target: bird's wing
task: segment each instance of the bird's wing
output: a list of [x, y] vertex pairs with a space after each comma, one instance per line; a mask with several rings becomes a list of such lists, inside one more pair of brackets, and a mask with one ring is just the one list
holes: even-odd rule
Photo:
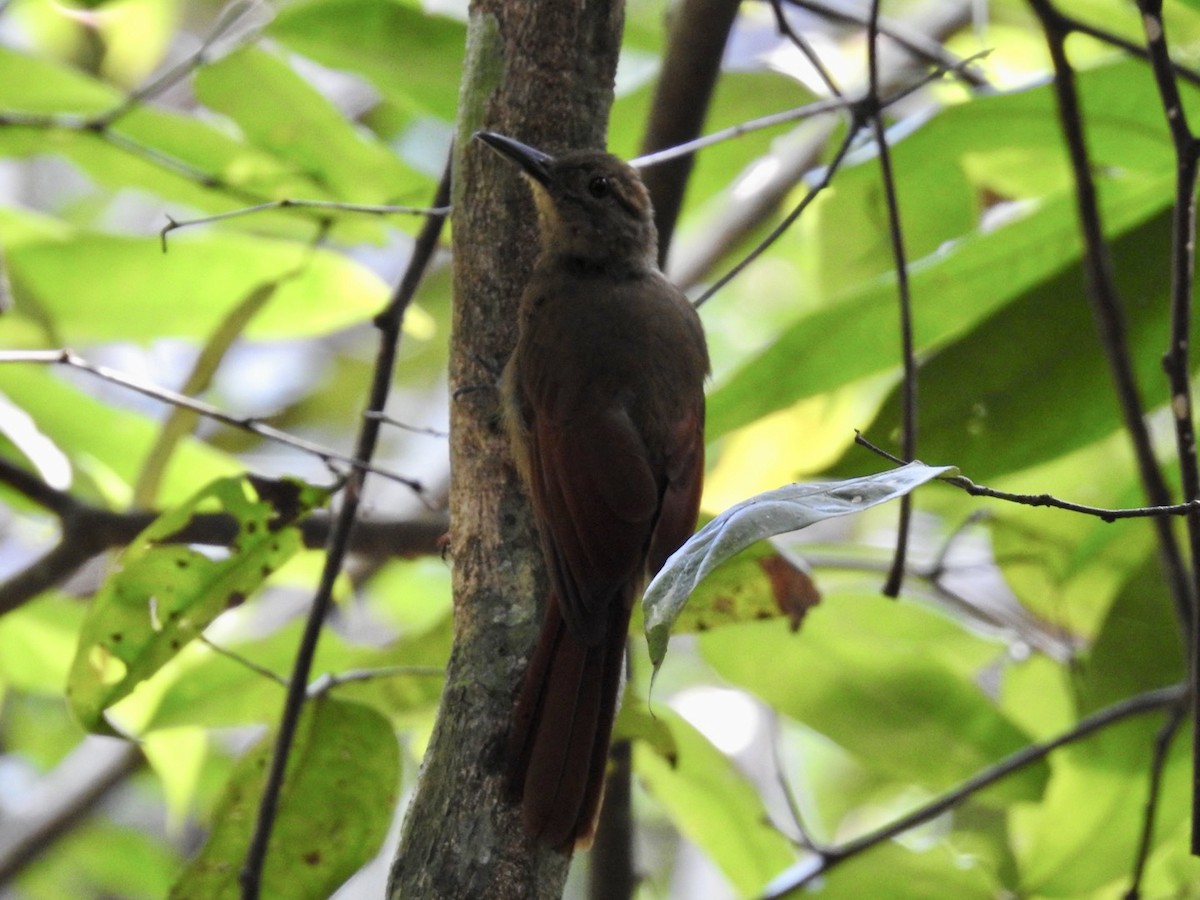
[[691, 536], [695, 528], [699, 509], [705, 464], [704, 425], [704, 403], [701, 397], [694, 411], [676, 423], [671, 431], [665, 470], [666, 486], [661, 499], [658, 519], [655, 525], [646, 560], [646, 568], [649, 575], [656, 574], [671, 554]]
[[629, 601], [620, 595], [631, 581], [638, 581], [659, 509], [660, 489], [642, 440], [624, 407], [611, 406], [583, 412], [565, 422], [537, 417], [531, 424], [531, 494], [541, 527], [550, 574], [568, 627], [582, 640], [592, 644], [604, 638], [613, 603]]

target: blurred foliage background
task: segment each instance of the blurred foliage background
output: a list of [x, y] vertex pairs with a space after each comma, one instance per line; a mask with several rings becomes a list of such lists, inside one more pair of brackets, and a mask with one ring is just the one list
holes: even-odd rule
[[[454, 130], [467, 12], [459, 0], [310, 0], [222, 7], [202, 0], [10, 1], [0, 5], [0, 243], [4, 277], [0, 377], [0, 896], [18, 898], [222, 896], [242, 855], [261, 780], [260, 762], [321, 562], [320, 531], [336, 476], [317, 455], [180, 411], [75, 367], [14, 361], [19, 351], [71, 348], [84, 359], [348, 454], [364, 404], [376, 345], [371, 323], [404, 266], [421, 217], [277, 201], [423, 207], [431, 200]], [[641, 897], [752, 897], [791, 865], [897, 818], [1032, 742], [1055, 737], [1088, 713], [1184, 677], [1183, 646], [1150, 525], [982, 500], [938, 484], [917, 493], [913, 550], [900, 602], [879, 595], [896, 537], [891, 506], [758, 545], [717, 572], [689, 604], [651, 698], [644, 642], [634, 639], [635, 674], [619, 728], [634, 737]], [[995, 487], [1112, 508], [1145, 502], [1083, 288], [1074, 183], [1064, 150], [1041, 29], [1025, 2], [885, 2], [884, 77], [893, 90], [918, 82], [934, 60], [973, 57], [973, 79], [944, 76], [887, 108], [920, 363], [919, 457]], [[451, 637], [448, 563], [437, 552], [447, 480], [448, 239], [407, 316], [378, 467], [420, 484], [370, 477], [361, 531], [315, 669], [331, 674], [302, 724], [297, 783], [281, 810], [280, 839], [314, 875], [271, 896], [378, 896], [438, 699]], [[708, 515], [781, 483], [871, 473], [888, 465], [853, 443], [855, 429], [894, 450], [900, 419], [902, 377], [895, 274], [876, 147], [863, 138], [816, 201], [769, 251], [701, 308], [716, 364], [709, 405]], [[1162, 715], [1127, 720], [1030, 765], [886, 844], [846, 859], [811, 889], [821, 897], [1118, 897], [1132, 883]], [[1068, 11], [1104, 33], [1071, 37], [1093, 174], [1127, 322], [1130, 354], [1168, 480], [1177, 478], [1161, 359], [1168, 342], [1174, 154], [1150, 67], [1109, 38], [1144, 44], [1141, 16], [1127, 0], [1085, 0]], [[848, 126], [839, 111], [749, 133], [698, 153], [668, 271], [694, 293], [724, 272], [812, 188]], [[829, 96], [766, 2], [745, 2], [738, 16], [705, 130], [713, 131]], [[1200, 897], [1200, 864], [1187, 855], [1190, 765], [1186, 727], [1167, 747], [1141, 888], [1145, 897]], [[631, 0], [609, 148], [636, 157], [667, 36], [667, 2]], [[791, 2], [782, 9], [849, 95], [865, 86], [865, 4]], [[1175, 61], [1200, 68], [1200, 2], [1167, 0], [1164, 12]], [[803, 620], [777, 606], [781, 580], [803, 588]], [[219, 520], [226, 531], [184, 545], [171, 536]], [[1180, 82], [1189, 114], [1200, 113], [1195, 77]]]

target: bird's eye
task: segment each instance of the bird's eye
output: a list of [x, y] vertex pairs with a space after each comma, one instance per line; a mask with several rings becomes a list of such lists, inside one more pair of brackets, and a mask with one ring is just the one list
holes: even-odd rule
[[588, 187], [589, 193], [595, 198], [600, 199], [609, 195], [611, 191], [611, 186], [608, 178], [601, 176], [596, 176], [589, 182]]

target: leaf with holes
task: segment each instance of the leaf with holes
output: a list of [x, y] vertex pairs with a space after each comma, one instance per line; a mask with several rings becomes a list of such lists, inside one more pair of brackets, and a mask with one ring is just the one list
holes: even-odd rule
[[[73, 714], [88, 730], [111, 733], [103, 712], [128, 694], [141, 682], [155, 673], [225, 609], [240, 604], [303, 545], [297, 521], [327, 498], [328, 491], [291, 480], [275, 481], [252, 477], [219, 479], [204, 488], [183, 505], [163, 513], [131, 543], [118, 560], [118, 567], [94, 598], [84, 623], [68, 679], [67, 694]], [[226, 513], [237, 530], [226, 554], [217, 559], [174, 540], [199, 514]]]
[[664, 658], [671, 628], [691, 593], [718, 566], [755, 542], [777, 535], [801, 529], [817, 522], [857, 512], [902, 496], [928, 481], [955, 472], [952, 467], [932, 467], [914, 461], [902, 467], [873, 475], [835, 482], [793, 484], [757, 495], [730, 508], [709, 522], [670, 558], [646, 590], [643, 600], [646, 633], [653, 665], [657, 668]]

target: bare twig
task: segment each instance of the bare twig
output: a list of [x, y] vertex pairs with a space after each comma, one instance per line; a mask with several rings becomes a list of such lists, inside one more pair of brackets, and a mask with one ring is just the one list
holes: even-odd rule
[[822, 843], [816, 840], [807, 824], [798, 798], [786, 774], [781, 752], [782, 735], [780, 725], [780, 716], [772, 709], [769, 716], [771, 757], [775, 778], [783, 794], [788, 811], [798, 836], [798, 844], [805, 849], [819, 853], [825, 848]]
[[[1083, 239], [1083, 264], [1088, 298], [1104, 355], [1109, 367], [1126, 430], [1129, 434], [1143, 488], [1151, 505], [1169, 506], [1171, 496], [1153, 450], [1129, 350], [1125, 317], [1116, 285], [1098, 206], [1096, 186], [1088, 153], [1082, 114], [1073, 70], [1064, 48], [1072, 27], [1048, 0], [1028, 0], [1042, 24], [1054, 70], [1054, 85], [1060, 121], [1074, 178], [1078, 218]], [[1179, 621], [1185, 623], [1184, 634], [1191, 634], [1194, 603], [1191, 580], [1169, 522], [1163, 517], [1154, 519], [1161, 556]]]
[[65, 365], [126, 388], [169, 405], [186, 408], [224, 424], [250, 432], [266, 439], [302, 450], [328, 463], [341, 463], [356, 470], [369, 471], [404, 485], [426, 500], [426, 492], [420, 482], [375, 466], [275, 428], [254, 417], [233, 416], [212, 405], [160, 386], [147, 383], [109, 368], [90, 363], [69, 348], [49, 350], [0, 351], [0, 364], [22, 364]]
[[[1119, 519], [1146, 518], [1160, 518], [1174, 516], [1187, 516], [1191, 511], [1200, 510], [1200, 499], [1183, 503], [1131, 508], [1116, 508], [1098, 507], [1075, 503], [1057, 498], [1049, 494], [1022, 494], [999, 490], [976, 484], [964, 476], [943, 476], [937, 480], [960, 488], [970, 495], [1004, 500], [1022, 505], [1036, 507], [1049, 507], [1096, 517], [1106, 522], [1113, 522]], [[907, 461], [880, 448], [856, 431], [855, 443], [898, 465], [904, 465]]]
[[287, 683], [284, 678], [275, 672], [261, 665], [237, 652], [212, 641], [201, 632], [198, 639], [216, 653], [238, 664], [268, 681], [281, 687], [286, 687]]
[[429, 427], [412, 425], [379, 412], [367, 410], [363, 414], [364, 418], [374, 418], [383, 423], [410, 433], [442, 439], [446, 439], [450, 436], [447, 431]]
[[[828, 165], [822, 169], [818, 178], [795, 208], [765, 237], [729, 270], [706, 289], [694, 301], [695, 306], [700, 307], [757, 259], [789, 229], [819, 193], [828, 187], [857, 137], [881, 107], [877, 95], [868, 90], [864, 96], [846, 106], [851, 116], [850, 126]], [[885, 102], [891, 103], [917, 90], [945, 73], [935, 72], [916, 83], [903, 88]], [[711, 136], [692, 143], [711, 140]], [[903, 290], [907, 292], [907, 276]], [[676, 152], [681, 148], [672, 148], [671, 152]]]
[[[1176, 156], [1176, 186], [1172, 220], [1171, 278], [1171, 336], [1163, 364], [1168, 378], [1184, 500], [1200, 500], [1200, 469], [1197, 462], [1190, 369], [1191, 311], [1193, 299], [1195, 222], [1195, 195], [1200, 148], [1189, 126], [1170, 59], [1162, 15], [1162, 0], [1138, 0], [1147, 39], [1147, 47]], [[1189, 657], [1194, 698], [1200, 690], [1200, 621], [1195, 605], [1200, 599], [1200, 511], [1192, 511], [1186, 518], [1191, 556], [1192, 597], [1192, 621], [1180, 620], [1185, 630], [1191, 625]], [[1200, 780], [1193, 780], [1191, 853], [1200, 856]], [[1193, 770], [1200, 771], [1200, 709], [1193, 709]]]
[[[946, 50], [938, 40], [907, 24], [880, 16], [874, 16], [878, 33], [887, 37], [917, 59], [952, 72], [971, 88], [986, 87], [988, 83], [984, 76], [970, 68], [971, 59], [963, 60]], [[866, 27], [872, 17], [862, 12], [861, 5], [821, 0], [786, 0], [790, 4], [813, 12], [835, 21]]]
[[84, 126], [86, 130], [102, 132], [133, 110], [181, 81], [207, 61], [208, 55], [215, 43], [232, 31], [257, 4], [243, 0], [235, 0], [222, 10], [212, 28], [195, 51], [175, 66], [159, 75], [129, 95], [110, 110], [88, 119]]
[[[917, 436], [917, 378], [908, 269], [894, 175], [879, 99], [878, 25], [879, 17], [879, 0], [872, 0], [868, 26], [868, 96], [872, 102], [869, 118], [878, 150], [882, 180], [888, 216], [888, 225], [894, 266], [897, 280], [903, 372], [902, 455], [912, 458], [916, 456]], [[885, 596], [897, 597], [901, 591], [912, 511], [912, 495], [906, 494], [901, 499], [893, 566], [882, 589]]]
[[[0, 456], [0, 484], [8, 485], [58, 518], [63, 529], [55, 547], [0, 585], [0, 617], [74, 575], [89, 559], [106, 550], [127, 545], [157, 517], [159, 512], [147, 510], [113, 511], [89, 505], [52, 486]], [[354, 533], [350, 551], [363, 556], [380, 559], [438, 554], [449, 523], [443, 513], [418, 520], [361, 520]], [[211, 546], [229, 546], [238, 534], [236, 520], [228, 514], [200, 513], [191, 516], [186, 526], [171, 536], [170, 542]], [[331, 526], [329, 515], [319, 512], [299, 522], [304, 546], [311, 548], [325, 546]]]
[[[1060, 11], [1055, 12], [1064, 30], [1081, 33], [1120, 49], [1138, 59], [1149, 60], [1151, 55], [1146, 48], [1115, 33]], [[1196, 70], [1173, 61], [1167, 62], [1174, 75], [1196, 85], [1200, 85], [1200, 73]]]
[[783, 8], [783, 0], [768, 0], [776, 21], [776, 26], [779, 32], [790, 40], [811, 65], [830, 94], [836, 97], [842, 97], [842, 92], [828, 70], [814, 50], [809, 42], [793, 29]]
[[[761, 162], [764, 174], [752, 192], [738, 195], [736, 202], [729, 202], [705, 228], [698, 229], [688, 241], [673, 248], [669, 276], [685, 290], [694, 286], [711, 272], [732, 249], [737, 247], [768, 220], [802, 180], [814, 177], [841, 122], [831, 118], [804, 122]], [[970, 21], [971, 4], [965, 0], [930, 0], [914, 10], [915, 29], [935, 39], [955, 31]], [[924, 72], [915, 70], [909, 57], [885, 59], [881, 76], [881, 93], [889, 94]]]
[[294, 199], [284, 198], [207, 216], [184, 220], [177, 220], [167, 215], [168, 224], [159, 230], [163, 253], [167, 251], [167, 237], [170, 232], [187, 227], [202, 225], [250, 215], [266, 211], [288, 209], [316, 210], [326, 212], [341, 212], [381, 216], [394, 215], [445, 216], [449, 214], [449, 207], [428, 208], [398, 205], [375, 205], [333, 201]]
[[[328, 542], [325, 563], [294, 664], [255, 828], [239, 878], [243, 900], [254, 900], [259, 896], [262, 871], [277, 810], [288, 759], [306, 697], [309, 675], [322, 628], [332, 599], [333, 588], [351, 539], [366, 473], [365, 466], [355, 469], [347, 481], [343, 503]], [[414, 245], [407, 269], [389, 304], [374, 320], [380, 334], [379, 346], [367, 409], [379, 414], [385, 407], [392, 379], [404, 315], [435, 252], [445, 216], [432, 214], [427, 219]], [[382, 424], [377, 417], [365, 416], [360, 429], [354, 458], [367, 463], [373, 455]], [[448, 158], [432, 207], [446, 207], [450, 194], [451, 154]]]
[[1058, 748], [1073, 743], [1127, 719], [1162, 709], [1176, 707], [1188, 700], [1188, 686], [1179, 684], [1143, 693], [1119, 702], [1082, 719], [1073, 727], [1054, 739], [1029, 745], [982, 771], [951, 791], [874, 831], [835, 847], [831, 847], [799, 863], [773, 881], [764, 893], [764, 900], [777, 900], [812, 882], [835, 867], [911, 829], [936, 818], [985, 788], [1042, 759]]
[[820, 177], [797, 205], [775, 228], [729, 270], [706, 289], [693, 301], [695, 306], [700, 307], [731, 281], [760, 256], [785, 233], [817, 196], [828, 187], [847, 154], [853, 142], [863, 125], [862, 120], [856, 120], [843, 139], [830, 163], [823, 171]]
[[1124, 896], [1124, 900], [1138, 900], [1146, 864], [1153, 847], [1154, 828], [1162, 787], [1162, 778], [1170, 748], [1186, 715], [1187, 707], [1181, 702], [1171, 707], [1168, 717], [1156, 737], [1150, 773], [1142, 830], [1135, 856], [1134, 869], [1129, 889]]
[[308, 700], [319, 697], [342, 685], [354, 683], [361, 683], [396, 677], [420, 677], [439, 678], [445, 675], [445, 667], [406, 665], [397, 665], [367, 669], [357, 669], [334, 673], [328, 673], [314, 680], [307, 689]]
[[[673, 16], [662, 73], [658, 81], [642, 146], [644, 152], [650, 152], [691, 140], [699, 135], [709, 108], [719, 72], [725, 44], [737, 13], [740, 0], [683, 0]], [[653, 199], [656, 226], [658, 231], [660, 263], [665, 260], [692, 166], [692, 156], [684, 156], [645, 172], [643, 179]]]
[[[853, 98], [842, 97], [818, 101], [746, 121], [692, 140], [674, 144], [661, 150], [645, 153], [630, 161], [630, 165], [640, 169], [648, 169], [721, 143], [767, 128], [808, 119], [825, 113], [851, 111], [867, 102], [868, 94]], [[891, 93], [880, 105], [888, 107], [904, 99], [943, 77], [948, 70], [935, 69]]]

